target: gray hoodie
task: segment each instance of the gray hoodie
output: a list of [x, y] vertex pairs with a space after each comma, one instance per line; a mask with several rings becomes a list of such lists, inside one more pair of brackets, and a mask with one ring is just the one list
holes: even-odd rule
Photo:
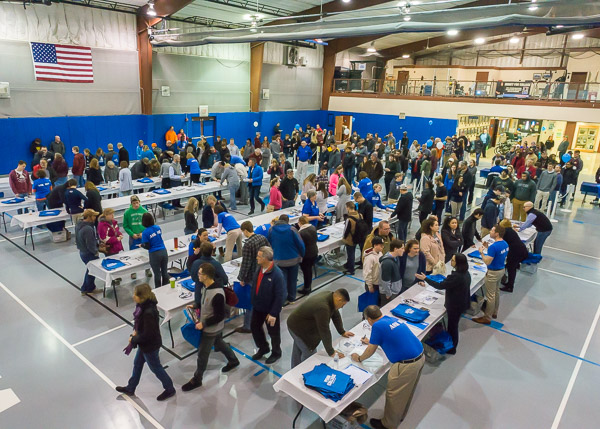
[[548, 192], [552, 191], [556, 187], [557, 179], [557, 174], [553, 171], [549, 172], [548, 170], [544, 170], [539, 176], [537, 186], [537, 190], [543, 192]]
[[387, 296], [399, 294], [402, 288], [402, 278], [400, 270], [399, 258], [392, 256], [390, 251], [380, 258], [380, 263], [381, 265], [379, 287], [380, 293]]
[[240, 180], [236, 170], [234, 166], [230, 165], [226, 167], [221, 175], [221, 186], [226, 180], [228, 184], [230, 186], [239, 186], [240, 182]]

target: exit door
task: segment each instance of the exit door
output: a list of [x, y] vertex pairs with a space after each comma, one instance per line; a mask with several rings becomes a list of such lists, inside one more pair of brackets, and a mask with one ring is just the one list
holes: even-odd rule
[[398, 94], [406, 94], [407, 92], [407, 88], [409, 77], [409, 71], [404, 71], [400, 70], [397, 75], [396, 92]]
[[577, 100], [580, 99], [586, 100], [587, 96], [587, 92], [585, 88], [585, 84], [587, 80], [587, 72], [573, 72], [571, 75], [571, 79], [569, 85], [568, 98]]
[[[335, 125], [335, 138], [338, 143], [349, 139], [349, 137], [352, 132], [352, 116], [346, 115], [342, 115], [340, 116], [336, 116]], [[344, 126], [348, 128], [350, 133], [345, 136], [343, 134]]]

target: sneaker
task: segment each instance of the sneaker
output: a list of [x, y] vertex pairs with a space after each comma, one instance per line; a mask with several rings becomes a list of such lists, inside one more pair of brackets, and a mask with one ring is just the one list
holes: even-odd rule
[[163, 401], [175, 395], [176, 394], [176, 390], [174, 388], [170, 391], [166, 390], [161, 393], [156, 399], [158, 400], [156, 401]]
[[84, 296], [92, 296], [96, 294], [103, 293], [103, 290], [97, 288], [92, 291], [88, 292], [81, 292], [81, 295]]
[[243, 327], [239, 327], [234, 330], [235, 334], [236, 333], [246, 334], [251, 333], [251, 330]]
[[202, 382], [200, 381], [198, 381], [194, 378], [191, 379], [191, 380], [182, 386], [182, 391], [187, 392], [195, 389], [202, 386]]
[[261, 206], [261, 211], [264, 211], [266, 207], [267, 206], [263, 203]]
[[130, 396], [134, 396], [134, 391], [130, 391], [124, 386], [116, 386], [115, 390], [120, 393]]
[[152, 277], [153, 275], [152, 271], [150, 269], [146, 269], [145, 273], [146, 275], [146, 277]]
[[253, 355], [252, 355], [251, 359], [256, 361], [260, 360], [263, 356], [270, 352], [269, 348], [265, 350], [259, 350]]
[[133, 280], [137, 279], [137, 275], [136, 273], [132, 273], [131, 275], [131, 279]]
[[371, 418], [370, 421], [370, 426], [374, 429], [388, 429], [382, 424], [382, 420], [381, 419], [377, 419]]
[[484, 316], [476, 318], [471, 319], [473, 320], [472, 321], [480, 324], [489, 325], [491, 324], [491, 320]]
[[234, 362], [233, 363], [229, 363], [224, 367], [221, 370], [222, 373], [226, 373], [232, 370], [238, 366], [240, 365], [239, 359]]
[[254, 213], [254, 211], [252, 210], [247, 214], [249, 215], [253, 215]]
[[500, 290], [506, 292], [511, 293], [513, 292], [513, 288], [510, 288], [505, 286], [505, 287], [500, 288]]
[[265, 360], [266, 364], [272, 364], [274, 363], [281, 358], [281, 354], [280, 353], [278, 354], [273, 353]]
[[303, 295], [309, 295], [311, 293], [311, 289], [301, 289], [297, 291], [299, 292], [298, 293], [302, 294]]

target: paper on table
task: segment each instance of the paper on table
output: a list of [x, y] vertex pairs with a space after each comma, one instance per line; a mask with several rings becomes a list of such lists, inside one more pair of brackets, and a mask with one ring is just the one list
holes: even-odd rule
[[426, 291], [443, 295], [445, 294], [445, 290], [440, 290], [436, 289], [433, 287], [429, 285], [427, 285], [425, 289], [425, 291]]
[[429, 293], [426, 289], [415, 296], [413, 299], [414, 300], [424, 305], [431, 305], [435, 303], [438, 299], [438, 296], [436, 296], [430, 292]]
[[223, 265], [223, 268], [226, 274], [230, 274], [234, 272], [236, 269], [236, 267], [235, 266], [227, 265]]
[[350, 364], [345, 368], [339, 371], [351, 376], [355, 384], [359, 386], [365, 383], [373, 374], [353, 364]]

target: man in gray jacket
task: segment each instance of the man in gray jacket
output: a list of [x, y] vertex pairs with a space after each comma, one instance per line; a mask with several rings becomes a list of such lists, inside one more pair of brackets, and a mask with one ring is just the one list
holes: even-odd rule
[[337, 147], [337, 143], [332, 143], [331, 145], [331, 149], [332, 149], [329, 155], [328, 165], [329, 167], [329, 172], [331, 175], [340, 164], [341, 166], [341, 154]]
[[65, 145], [61, 140], [59, 135], [55, 136], [55, 140], [51, 143], [50, 147], [50, 151], [52, 154], [52, 158], [54, 158], [54, 154], [59, 153], [64, 157], [66, 151], [65, 146]]
[[202, 331], [202, 339], [198, 349], [197, 368], [191, 380], [181, 387], [184, 392], [190, 391], [202, 385], [203, 374], [206, 369], [210, 353], [214, 345], [215, 351], [219, 351], [226, 357], [228, 364], [220, 371], [226, 373], [239, 366], [240, 362], [228, 343], [223, 340], [222, 333], [224, 327], [225, 313], [225, 296], [222, 281], [216, 278], [216, 269], [209, 263], [205, 263], [200, 266], [198, 273], [199, 283], [195, 287], [203, 287], [199, 302], [187, 307], [188, 311], [195, 312], [196, 308], [201, 308], [199, 319], [196, 324], [196, 329]]
[[82, 220], [76, 224], [75, 230], [76, 246], [80, 253], [80, 258], [86, 266], [86, 270], [83, 284], [81, 287], [81, 292], [82, 296], [102, 292], [102, 290], [96, 290], [95, 282], [95, 278], [89, 274], [87, 267], [87, 263], [98, 258], [98, 245], [95, 228], [95, 221], [99, 213], [91, 209], [85, 209], [82, 215]]
[[229, 190], [230, 198], [230, 209], [237, 210], [236, 199], [236, 193], [240, 186], [240, 180], [236, 170], [234, 166], [229, 163], [225, 164], [223, 172], [222, 171], [221, 176], [220, 183], [222, 187], [225, 181], [226, 182]]
[[402, 276], [400, 272], [400, 258], [403, 254], [404, 251], [403, 242], [397, 239], [393, 239], [390, 244], [390, 251], [380, 258], [381, 267], [380, 274], [381, 278], [379, 282], [380, 300], [381, 307], [385, 305], [397, 297], [402, 288]]
[[542, 171], [539, 178], [538, 177], [536, 196], [534, 204], [534, 208], [544, 211], [546, 210], [547, 205], [550, 193], [555, 189], [557, 182], [557, 175], [554, 170], [555, 163], [548, 163], [547, 170]]

